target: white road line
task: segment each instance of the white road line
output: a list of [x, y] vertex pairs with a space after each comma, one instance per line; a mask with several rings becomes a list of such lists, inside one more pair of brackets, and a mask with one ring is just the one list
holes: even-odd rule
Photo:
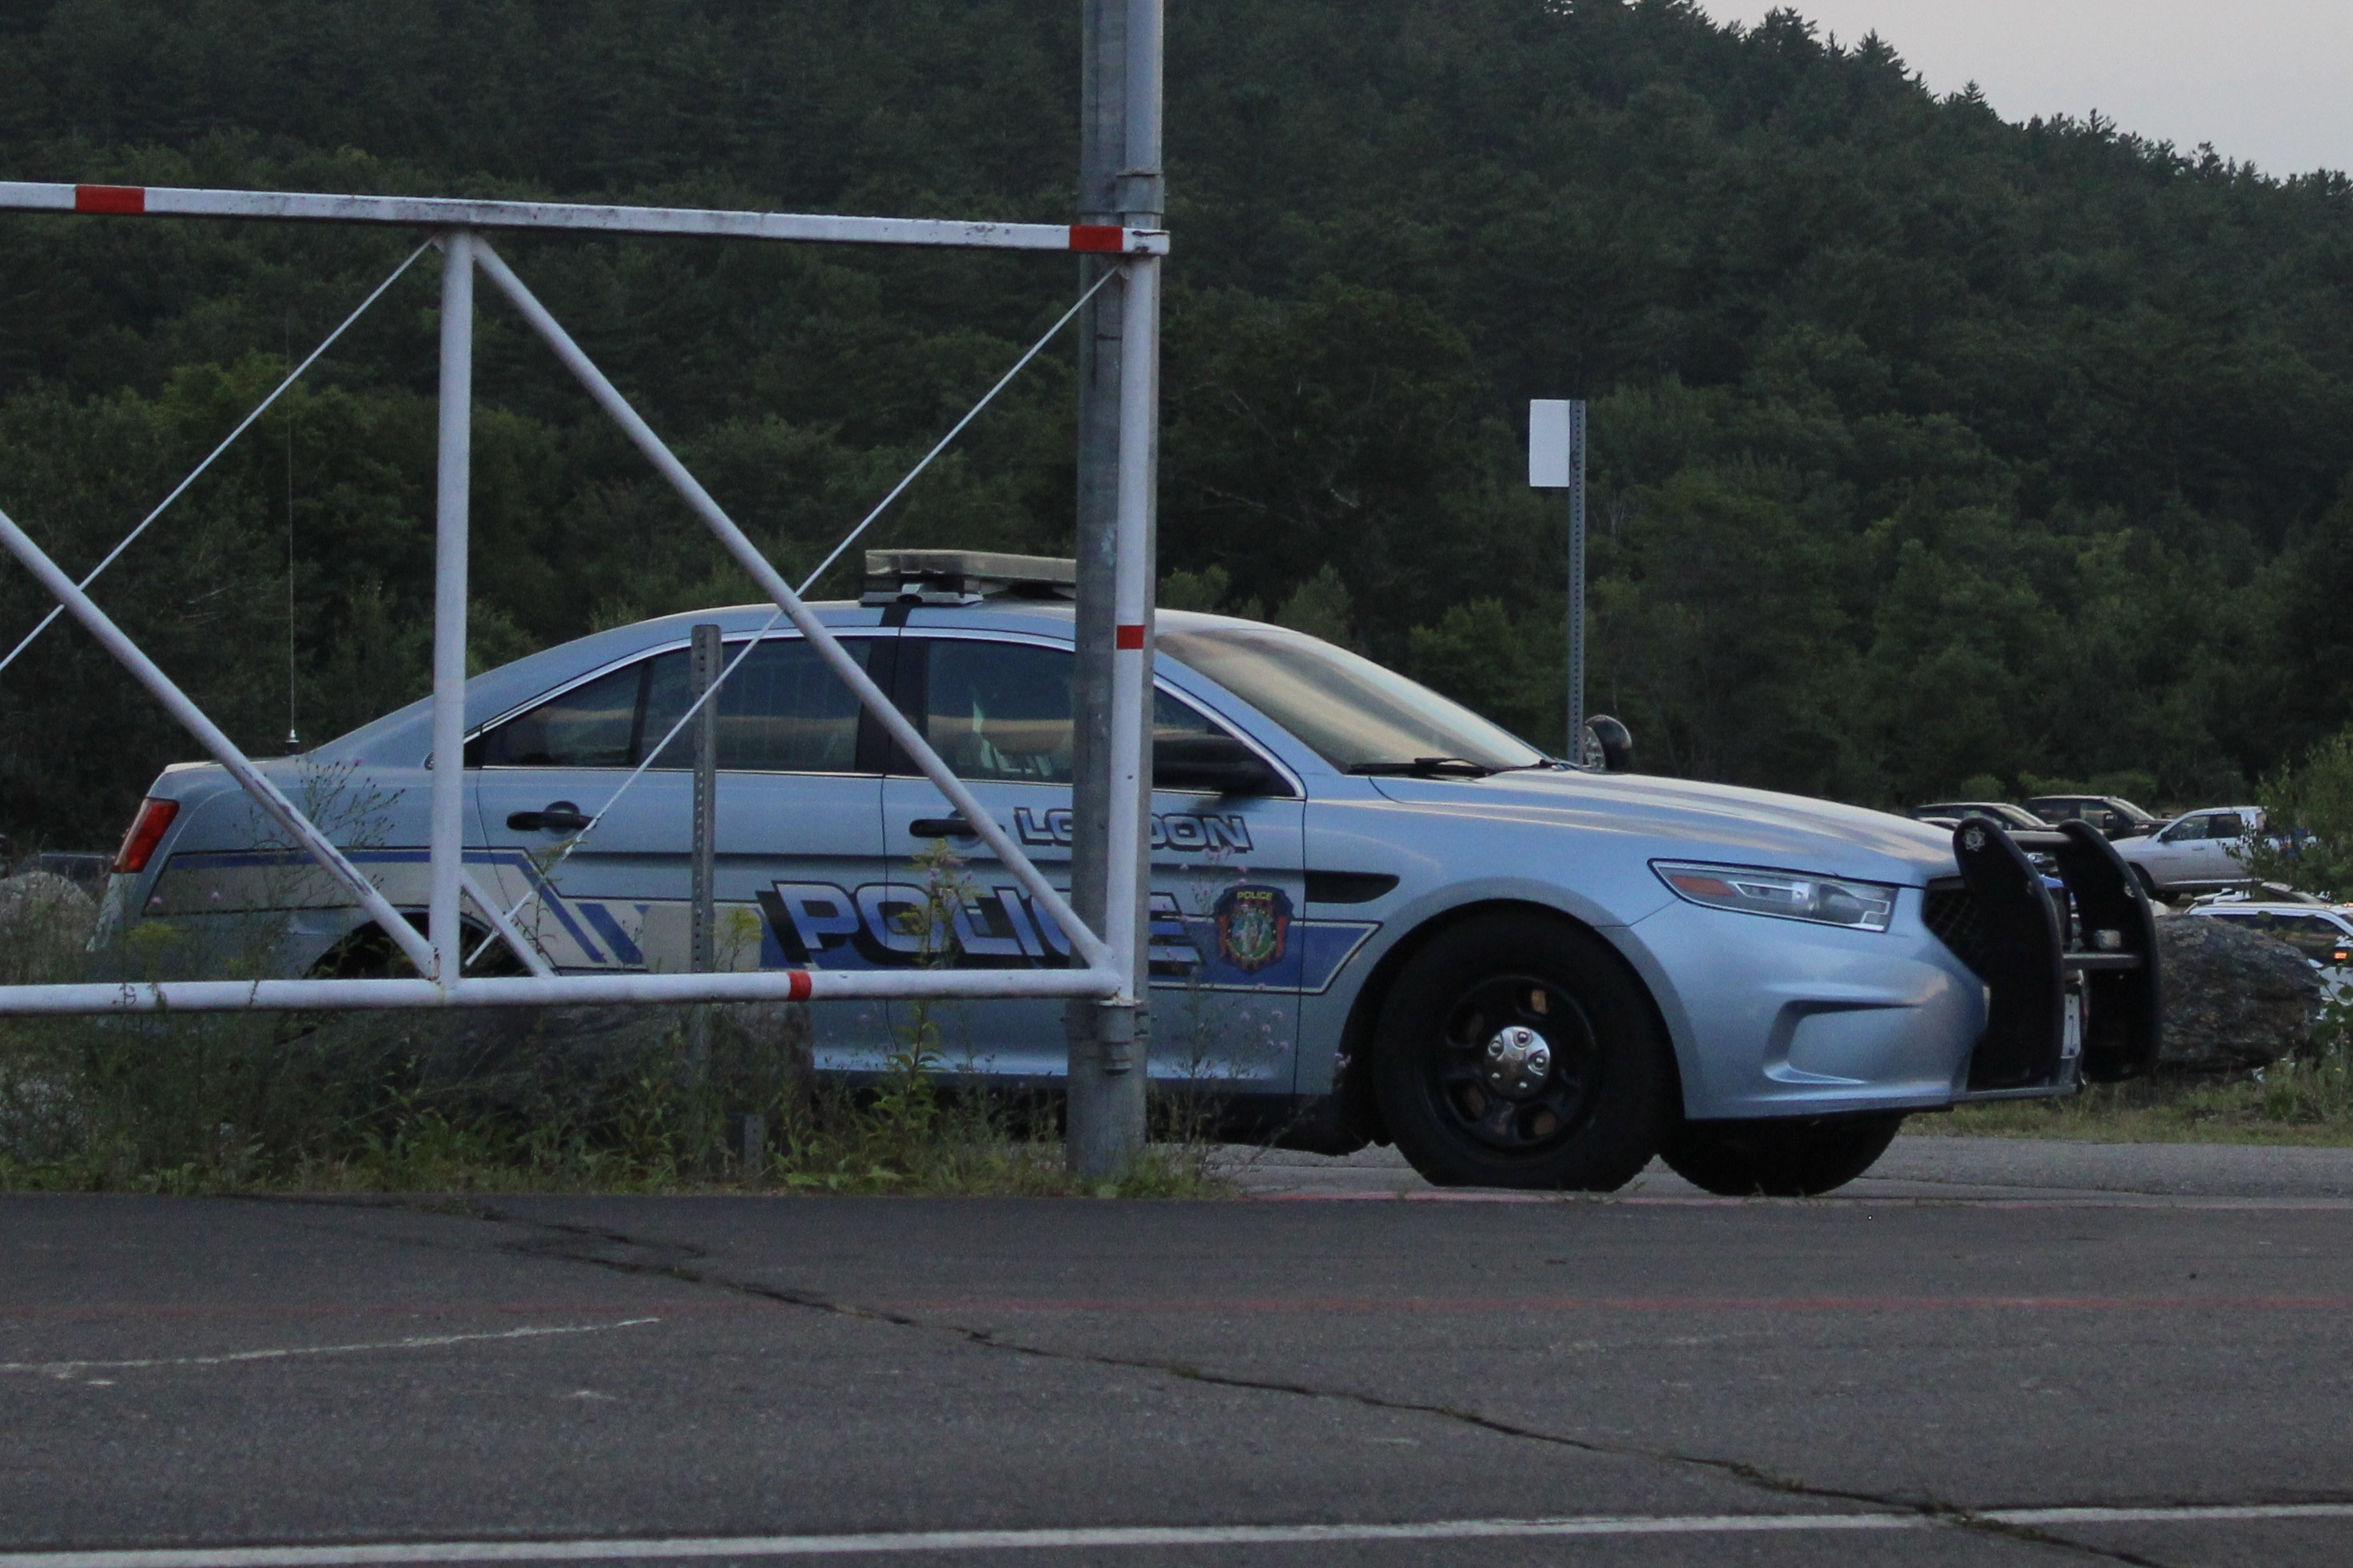
[[84, 1372], [185, 1366], [210, 1366], [283, 1359], [380, 1351], [431, 1348], [456, 1344], [598, 1332], [659, 1321], [659, 1318], [648, 1317], [601, 1324], [529, 1327], [492, 1332], [410, 1337], [397, 1340], [330, 1345], [264, 1349], [212, 1355], [115, 1360], [0, 1363], [0, 1373], [29, 1373], [69, 1379]]
[[2353, 1519], [2353, 1503], [2307, 1504], [1989, 1510], [1964, 1514], [1883, 1513], [1652, 1516], [1465, 1520], [1387, 1524], [1317, 1524], [955, 1531], [834, 1535], [456, 1542], [338, 1545], [26, 1552], [0, 1552], [0, 1568], [368, 1568], [386, 1564], [473, 1563], [554, 1563], [1136, 1548], [1729, 1533], [1926, 1531], [1984, 1523], [2027, 1527]]

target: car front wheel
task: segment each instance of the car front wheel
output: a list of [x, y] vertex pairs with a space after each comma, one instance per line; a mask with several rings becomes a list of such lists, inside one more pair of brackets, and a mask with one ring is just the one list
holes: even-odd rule
[[1435, 937], [1400, 973], [1381, 1014], [1375, 1045], [1374, 1088], [1389, 1132], [1416, 1169], [1436, 1184], [1611, 1191], [1624, 1184], [1651, 1160], [1672, 1119], [1675, 1080], [1668, 1041], [1638, 983], [1605, 942], [1580, 930], [1539, 917], [1498, 914], [1473, 918]]
[[1905, 1118], [1903, 1113], [1730, 1121], [1687, 1121], [1670, 1133], [1661, 1152], [1669, 1166], [1686, 1180], [1710, 1193], [1729, 1196], [1812, 1196], [1830, 1192], [1863, 1174], [1883, 1154]]

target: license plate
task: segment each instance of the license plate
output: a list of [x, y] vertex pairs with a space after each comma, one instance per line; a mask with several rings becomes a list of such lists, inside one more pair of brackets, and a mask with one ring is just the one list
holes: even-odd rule
[[2070, 991], [2064, 997], [2064, 1016], [2062, 1060], [2073, 1060], [2080, 1057], [2083, 1046], [2084, 1024], [2083, 996], [2078, 993]]

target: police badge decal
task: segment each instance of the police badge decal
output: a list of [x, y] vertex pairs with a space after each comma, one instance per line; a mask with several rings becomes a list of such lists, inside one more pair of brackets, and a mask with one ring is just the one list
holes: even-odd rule
[[1221, 959], [1246, 973], [1255, 973], [1279, 962], [1285, 952], [1293, 908], [1288, 897], [1280, 888], [1245, 885], [1228, 889], [1213, 908], [1219, 951]]

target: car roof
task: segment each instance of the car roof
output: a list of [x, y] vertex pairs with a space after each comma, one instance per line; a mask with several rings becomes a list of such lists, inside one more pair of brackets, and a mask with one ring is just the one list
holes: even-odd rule
[[[774, 623], [777, 635], [793, 636], [792, 626], [777, 617], [776, 605], [765, 602], [691, 609], [601, 630], [533, 653], [469, 679], [466, 700], [469, 731], [580, 676], [669, 645], [683, 645], [696, 625], [717, 624], [726, 637], [749, 636]], [[903, 623], [912, 629], [1016, 631], [1066, 640], [1072, 638], [1075, 607], [1071, 602], [1006, 597], [966, 605], [911, 606]], [[322, 761], [380, 761], [415, 765], [429, 748], [430, 699], [425, 697], [322, 744], [311, 754]], [[849, 601], [825, 601], [807, 605], [823, 625], [846, 632], [883, 626], [888, 607]], [[1163, 630], [1187, 631], [1219, 627], [1263, 627], [1266, 623], [1191, 611], [1157, 611], [1155, 621]]]

